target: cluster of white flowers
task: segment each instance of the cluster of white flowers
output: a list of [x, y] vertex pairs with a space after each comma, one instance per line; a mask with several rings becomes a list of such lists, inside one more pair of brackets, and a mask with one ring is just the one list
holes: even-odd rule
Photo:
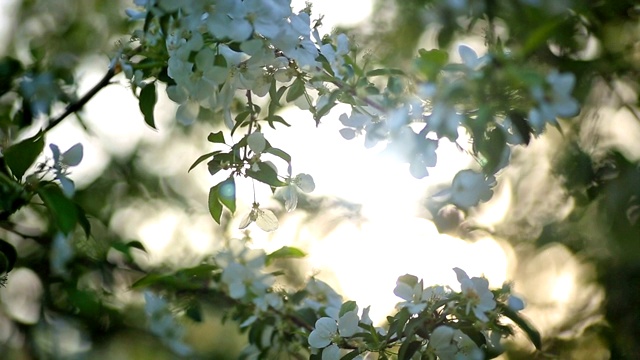
[[466, 313], [469, 314], [471, 310], [479, 320], [486, 323], [489, 319], [486, 314], [496, 308], [496, 302], [493, 293], [489, 290], [487, 278], [470, 277], [460, 268], [453, 268], [461, 285], [462, 294], [463, 294], [466, 300]]
[[571, 96], [575, 82], [575, 76], [571, 73], [559, 73], [553, 70], [546, 78], [546, 86], [534, 86], [531, 90], [532, 96], [537, 102], [537, 107], [532, 108], [529, 113], [529, 122], [537, 134], [541, 134], [546, 123], [557, 125], [556, 117], [568, 117], [575, 116], [579, 110], [579, 103]]
[[433, 330], [430, 339], [429, 346], [434, 352], [440, 360], [482, 360], [485, 358], [483, 353], [469, 336], [460, 330], [447, 326], [440, 326]]
[[264, 268], [266, 264], [266, 253], [262, 250], [248, 248], [242, 240], [233, 239], [229, 241], [228, 246], [214, 257], [215, 262], [223, 269], [221, 281], [227, 286], [229, 296], [235, 299], [240, 299], [249, 300], [266, 295], [268, 289], [272, 286], [276, 278], [272, 275], [264, 273]]
[[[150, 11], [157, 16], [163, 12], [180, 14], [179, 20], [172, 21], [165, 41], [168, 54], [168, 74], [176, 83], [167, 87], [167, 93], [172, 100], [179, 104], [177, 120], [189, 125], [198, 115], [200, 107], [225, 110], [225, 122], [231, 129], [234, 123], [228, 110], [237, 90], [249, 90], [259, 96], [266, 96], [274, 80], [286, 84], [297, 73], [293, 68], [309, 73], [318, 72], [322, 64], [317, 60], [321, 50], [337, 74], [342, 61], [340, 56], [348, 52], [348, 41], [345, 35], [337, 37], [337, 48], [330, 44], [323, 43], [316, 29], [312, 29], [308, 8], [297, 13], [292, 12], [290, 0], [226, 0], [188, 1], [136, 0], [136, 4], [145, 10], [129, 10], [128, 14], [134, 19], [143, 19], [145, 13]], [[229, 45], [229, 41], [236, 44], [233, 49]], [[147, 39], [146, 34], [138, 34], [142, 38]]]
[[[360, 316], [358, 316], [358, 307], [356, 304], [353, 310], [345, 311], [341, 316], [338, 312], [333, 313], [329, 316], [320, 318], [316, 321], [313, 332], [312, 330], [308, 337], [308, 343], [314, 349], [323, 351], [321, 355], [322, 360], [337, 360], [341, 358], [340, 346], [343, 341], [355, 336], [360, 332], [365, 331], [360, 325], [371, 325], [372, 321], [369, 316], [369, 307], [364, 308]], [[375, 328], [379, 335], [383, 336], [387, 334], [382, 328]], [[354, 359], [363, 360], [363, 355], [358, 355]]]
[[430, 286], [425, 289], [422, 280], [418, 281], [412, 286], [401, 278], [396, 283], [394, 294], [406, 301], [398, 303], [395, 307], [399, 310], [405, 308], [413, 315], [420, 313], [426, 308], [429, 302], [436, 302], [444, 298], [448, 295], [448, 291], [442, 286]]

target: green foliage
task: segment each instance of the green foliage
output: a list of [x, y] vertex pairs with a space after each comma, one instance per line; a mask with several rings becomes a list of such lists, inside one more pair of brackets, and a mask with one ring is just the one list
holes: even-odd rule
[[[309, 34], [295, 35], [293, 44], [273, 37], [260, 21], [265, 12], [251, 13], [251, 21], [224, 27], [224, 36], [211, 35], [219, 22], [243, 20], [243, 16], [224, 16], [207, 25], [216, 12], [186, 20], [188, 2], [149, 2], [126, 20], [119, 5], [109, 1], [53, 2], [38, 0], [20, 2], [13, 39], [0, 59], [0, 228], [0, 261], [1, 277], [18, 266], [36, 275], [45, 295], [33, 303], [45, 317], [33, 325], [3, 311], [2, 316], [34, 352], [26, 357], [63, 357], [42, 345], [39, 328], [54, 328], [53, 313], [96, 342], [142, 322], [130, 304], [118, 304], [121, 289], [156, 291], [159, 295], [147, 298], [149, 329], [176, 353], [183, 349], [179, 323], [167, 321], [184, 314], [190, 321], [207, 324], [206, 303], [220, 305], [247, 332], [249, 343], [258, 349], [246, 357], [278, 358], [277, 353], [319, 359], [333, 351], [326, 345], [309, 355], [308, 342], [317, 321], [337, 309], [336, 302], [318, 304], [332, 298], [331, 293], [315, 294], [312, 286], [289, 292], [265, 280], [285, 273], [277, 259], [303, 259], [304, 251], [290, 246], [259, 256], [245, 247], [228, 246], [195, 262], [172, 243], [173, 262], [150, 267], [135, 254], [152, 257], [141, 242], [113, 229], [124, 209], [151, 200], [199, 210], [176, 182], [147, 171], [136, 162], [153, 148], [143, 145], [121, 158], [114, 157], [95, 181], [76, 192], [68, 168], [79, 165], [84, 156], [81, 144], [54, 154], [54, 165], [45, 155], [48, 132], [73, 113], [90, 134], [97, 134], [80, 117], [83, 106], [119, 72], [127, 77], [147, 126], [157, 129], [154, 113], [164, 85], [187, 91], [175, 101], [198, 121], [198, 127], [169, 129], [171, 141], [202, 130], [211, 146], [190, 165], [188, 172], [206, 160], [209, 174], [227, 178], [208, 189], [207, 209], [217, 224], [215, 238], [226, 244], [228, 231], [224, 209], [236, 212], [236, 180], [249, 177], [254, 185], [282, 190], [286, 211], [296, 208], [299, 190], [306, 192], [293, 171], [294, 157], [285, 143], [275, 147], [262, 135], [267, 125], [276, 131], [292, 123], [280, 110], [294, 103], [309, 111], [318, 125], [339, 103], [351, 108], [351, 116], [341, 117], [346, 135], [364, 137], [367, 148], [379, 145], [409, 164], [412, 174], [422, 179], [437, 160], [435, 149], [441, 140], [465, 147], [459, 135], [466, 131], [472, 142], [466, 149], [476, 161], [443, 192], [435, 211], [448, 206], [469, 217], [455, 234], [463, 236], [474, 215], [472, 208], [494, 191], [490, 179], [503, 177], [512, 158], [527, 164], [525, 146], [539, 143], [539, 136], [557, 148], [553, 172], [574, 204], [565, 218], [544, 221], [539, 232], [508, 230], [510, 220], [524, 228], [545, 215], [512, 220], [524, 211], [515, 189], [504, 223], [491, 229], [499, 238], [538, 245], [561, 242], [595, 266], [608, 301], [603, 314], [609, 327], [606, 343], [613, 359], [640, 353], [637, 341], [623, 334], [638, 334], [636, 290], [640, 226], [639, 165], [633, 155], [587, 134], [595, 128], [588, 117], [603, 108], [637, 111], [637, 6], [632, 2], [478, 1], [460, 7], [449, 1], [414, 0], [380, 4], [373, 33], [350, 38], [336, 34], [312, 37], [322, 21], [301, 17], [286, 21], [287, 26], [308, 27]], [[441, 357], [431, 336], [437, 330], [455, 337], [441, 343], [455, 347], [462, 338], [490, 359], [502, 350], [491, 348], [486, 331], [509, 337], [513, 332], [499, 320], [508, 317], [540, 351], [550, 353], [558, 343], [552, 330], [545, 340], [526, 318], [505, 304], [506, 291], [495, 291], [496, 309], [477, 315], [463, 291], [440, 301], [411, 301], [387, 318], [386, 335], [359, 317], [357, 333], [347, 336], [334, 333], [330, 343], [343, 349], [342, 359], [352, 359], [373, 350], [384, 360], [393, 353], [400, 359]], [[108, 53], [113, 59], [105, 78], [83, 97], [75, 93], [78, 61], [94, 53]], [[243, 223], [272, 231], [279, 225], [274, 213], [256, 202]], [[467, 47], [450, 48], [469, 37], [482, 40], [486, 48], [478, 53]], [[359, 309], [354, 301], [340, 302], [339, 317], [350, 316]], [[434, 34], [438, 49], [419, 49], [424, 34]], [[416, 276], [404, 275], [397, 281], [411, 288], [424, 286]], [[327, 209], [301, 198], [302, 210], [321, 213]], [[132, 37], [113, 47], [113, 36], [134, 29]], [[527, 185], [526, 173], [538, 173], [534, 167], [514, 176], [514, 183]], [[560, 130], [561, 141], [546, 136], [546, 132]], [[190, 22], [204, 21], [199, 28], [185, 29]], [[286, 163], [286, 173], [269, 162]], [[310, 59], [299, 55], [313, 46]], [[372, 266], [364, 258], [354, 265]], [[452, 61], [457, 50], [463, 63]]]
[[155, 124], [154, 111], [157, 99], [155, 82], [150, 82], [152, 83], [147, 84], [141, 88], [139, 96], [139, 106], [142, 113], [145, 121], [147, 125], [154, 129], [157, 129]]
[[4, 160], [6, 164], [11, 171], [12, 175], [18, 180], [21, 180], [25, 173], [33, 164], [44, 148], [44, 135], [42, 132], [38, 132], [37, 134], [11, 146], [4, 151]]

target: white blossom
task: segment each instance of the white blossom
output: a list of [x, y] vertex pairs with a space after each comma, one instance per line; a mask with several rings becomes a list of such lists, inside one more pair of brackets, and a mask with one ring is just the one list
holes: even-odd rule
[[537, 102], [537, 107], [532, 108], [529, 112], [529, 122], [538, 135], [542, 132], [546, 123], [557, 124], [556, 117], [568, 117], [575, 116], [579, 111], [579, 104], [571, 95], [575, 82], [575, 76], [569, 72], [560, 74], [556, 71], [552, 71], [546, 78], [546, 83], [550, 88], [550, 92], [545, 90], [542, 86], [534, 86], [531, 90], [532, 96]]
[[467, 301], [467, 305], [466, 309], [467, 315], [471, 310], [479, 320], [486, 323], [489, 319], [486, 314], [488, 312], [496, 308], [496, 303], [493, 294], [489, 289], [487, 279], [475, 277], [471, 278], [460, 268], [453, 268], [461, 285], [462, 294], [464, 295]]

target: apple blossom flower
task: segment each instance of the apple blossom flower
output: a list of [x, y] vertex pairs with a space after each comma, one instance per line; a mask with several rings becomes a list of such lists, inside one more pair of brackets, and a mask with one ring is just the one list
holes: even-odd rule
[[541, 86], [534, 86], [531, 90], [532, 95], [537, 103], [537, 107], [532, 108], [529, 112], [529, 123], [536, 132], [536, 134], [540, 134], [543, 130], [546, 123], [557, 124], [556, 117], [568, 117], [575, 116], [579, 111], [579, 103], [571, 95], [575, 82], [575, 75], [569, 72], [561, 73], [553, 70], [546, 78], [546, 84], [550, 87], [550, 91], [546, 90]]
[[283, 193], [283, 197], [285, 201], [285, 207], [286, 211], [290, 212], [294, 210], [297, 206], [298, 200], [298, 190], [299, 190], [305, 193], [311, 193], [315, 188], [315, 184], [313, 178], [307, 174], [302, 173], [297, 175], [293, 178], [289, 178], [287, 181], [288, 185], [284, 188]]
[[255, 222], [258, 227], [264, 231], [269, 232], [276, 230], [278, 227], [278, 220], [274, 213], [270, 210], [266, 209], [261, 209], [258, 203], [254, 203], [252, 208], [248, 214], [244, 217], [239, 226], [239, 229], [244, 229], [248, 227], [251, 223]]
[[489, 289], [487, 279], [475, 277], [471, 278], [460, 268], [453, 268], [461, 285], [462, 293], [466, 300], [466, 311], [468, 315], [472, 311], [479, 320], [486, 323], [489, 319], [486, 314], [488, 312], [496, 308], [496, 304], [493, 293]]

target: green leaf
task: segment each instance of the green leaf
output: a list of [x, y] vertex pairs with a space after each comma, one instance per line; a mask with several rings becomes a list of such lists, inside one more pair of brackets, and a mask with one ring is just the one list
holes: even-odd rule
[[219, 183], [218, 185], [211, 187], [208, 198], [208, 205], [209, 211], [214, 220], [220, 225], [220, 221], [222, 213], [222, 205], [219, 199], [218, 191]]
[[203, 278], [210, 277], [213, 271], [218, 269], [217, 265], [209, 264], [201, 264], [194, 267], [180, 270], [177, 274], [192, 278], [194, 277]]
[[144, 246], [140, 241], [134, 240], [129, 242], [126, 245], [131, 248], [135, 248], [140, 250], [144, 252], [147, 252]]
[[214, 143], [225, 143], [224, 134], [221, 132], [223, 131], [220, 131], [216, 133], [211, 132], [207, 138], [208, 141]]
[[526, 56], [532, 52], [533, 52], [542, 46], [547, 46], [547, 40], [556, 33], [557, 28], [561, 25], [563, 20], [558, 19], [554, 21], [550, 19], [547, 21], [543, 22], [535, 29], [529, 31], [529, 36], [526, 40], [522, 49], [522, 56]]
[[11, 90], [13, 83], [13, 79], [19, 76], [22, 71], [22, 64], [17, 60], [13, 58], [4, 56], [0, 61], [0, 96]]
[[288, 127], [292, 126], [284, 120], [285, 119], [278, 115], [274, 115], [272, 116], [271, 116], [266, 119], [268, 123], [271, 128], [275, 129], [274, 122], [276, 122], [281, 123]]
[[289, 163], [291, 162], [291, 156], [287, 153], [284, 151], [280, 149], [271, 147], [267, 147], [264, 152], [269, 153], [278, 157]]
[[428, 80], [433, 81], [437, 76], [440, 71], [445, 65], [448, 61], [448, 54], [446, 51], [435, 49], [430, 50], [420, 49], [418, 58], [415, 61], [415, 66]]
[[287, 92], [286, 98], [285, 98], [287, 102], [292, 102], [304, 94], [305, 88], [304, 81], [300, 78], [296, 78], [292, 84]]
[[166, 277], [165, 275], [153, 274], [153, 273], [142, 277], [131, 285], [132, 290], [133, 289], [137, 289], [144, 288], [157, 283], [165, 279]]
[[155, 124], [154, 113], [154, 109], [157, 99], [155, 81], [146, 85], [141, 89], [139, 97], [139, 107], [144, 117], [145, 123], [154, 129], [157, 129]]
[[341, 317], [348, 312], [353, 311], [357, 309], [357, 305], [355, 301], [347, 301], [342, 304], [339, 312], [339, 316]]
[[541, 340], [541, 336], [539, 332], [524, 318], [518, 313], [507, 306], [503, 304], [498, 304], [503, 314], [510, 319], [524, 331], [532, 342], [536, 349], [541, 350], [542, 345]]
[[4, 158], [5, 162], [11, 171], [14, 177], [18, 180], [22, 179], [27, 169], [35, 162], [37, 158], [42, 152], [44, 148], [44, 137], [42, 132], [38, 132], [35, 136], [24, 140], [11, 146], [4, 151]]
[[67, 234], [73, 231], [78, 221], [78, 213], [76, 204], [66, 197], [58, 186], [51, 183], [37, 189], [37, 191], [53, 218], [54, 226], [64, 233]]
[[409, 338], [405, 339], [400, 348], [398, 354], [398, 360], [410, 360], [413, 356], [420, 348], [422, 346], [422, 342], [418, 341], [409, 341]]
[[17, 253], [13, 245], [6, 241], [0, 239], [0, 253], [3, 257], [0, 268], [0, 274], [7, 273], [12, 270], [16, 262], [17, 258]]
[[263, 162], [259, 162], [256, 164], [260, 170], [256, 171], [249, 169], [246, 172], [247, 176], [264, 183], [275, 187], [279, 187], [287, 185], [286, 183], [278, 179], [278, 176], [276, 172], [272, 167], [267, 164]]
[[402, 76], [406, 74], [402, 70], [398, 69], [389, 69], [383, 68], [381, 69], [376, 69], [369, 71], [364, 75], [367, 77], [372, 77], [386, 75], [398, 75]]
[[279, 249], [267, 255], [266, 260], [267, 266], [273, 261], [277, 259], [296, 258], [301, 258], [306, 256], [306, 253], [299, 249], [294, 247], [284, 246]]
[[233, 214], [236, 209], [236, 188], [235, 181], [233, 176], [232, 176], [217, 185], [218, 189], [218, 198], [221, 204], [228, 208]]
[[188, 171], [189, 172], [198, 165], [205, 160], [221, 152], [222, 151], [213, 151], [213, 152], [202, 155], [191, 165]]
[[360, 353], [360, 351], [358, 350], [354, 350], [350, 352], [342, 357], [341, 360], [351, 360], [358, 356]]
[[185, 313], [187, 317], [188, 317], [194, 321], [199, 323], [203, 321], [202, 311], [201, 307], [199, 303], [194, 301], [190, 304]]
[[77, 204], [75, 204], [78, 215], [78, 220], [79, 224], [82, 228], [84, 231], [86, 236], [89, 237], [91, 234], [91, 226], [90, 222], [89, 222], [85, 212], [84, 209]]

